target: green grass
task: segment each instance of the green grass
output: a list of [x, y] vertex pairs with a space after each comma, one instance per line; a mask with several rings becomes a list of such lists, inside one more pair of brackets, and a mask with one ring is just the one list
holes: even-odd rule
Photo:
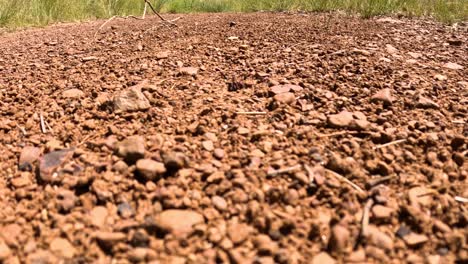
[[[171, 13], [208, 12], [253, 12], [262, 10], [267, 11], [311, 11], [315, 12], [340, 10], [348, 13], [359, 14], [365, 18], [381, 15], [392, 15], [397, 14], [411, 17], [415, 16], [430, 17], [434, 18], [445, 23], [451, 23], [459, 21], [466, 21], [468, 17], [468, 0], [152, 0], [153, 5], [160, 11]], [[109, 17], [115, 15], [142, 15], [144, 0], [0, 0], [0, 27], [16, 27], [46, 25], [54, 22], [75, 21]]]

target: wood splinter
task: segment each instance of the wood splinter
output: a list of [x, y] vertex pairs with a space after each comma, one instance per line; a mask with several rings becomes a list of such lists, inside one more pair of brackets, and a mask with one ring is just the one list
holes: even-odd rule
[[356, 184], [351, 181], [345, 177], [329, 169], [325, 169], [326, 173], [327, 172], [339, 180], [346, 183], [359, 192], [363, 194], [366, 194], [366, 192], [360, 187]]
[[42, 113], [40, 113], [40, 122], [41, 132], [45, 134], [46, 132], [47, 134], [47, 129], [45, 123], [44, 118]]
[[299, 164], [297, 165], [282, 169], [274, 170], [267, 173], [267, 176], [271, 177], [274, 176], [281, 174], [282, 174], [294, 171], [302, 168], [302, 166], [303, 165]]
[[402, 143], [407, 141], [407, 139], [399, 139], [401, 140], [397, 140], [384, 144], [378, 145], [373, 148], [374, 150], [383, 148], [394, 145]]

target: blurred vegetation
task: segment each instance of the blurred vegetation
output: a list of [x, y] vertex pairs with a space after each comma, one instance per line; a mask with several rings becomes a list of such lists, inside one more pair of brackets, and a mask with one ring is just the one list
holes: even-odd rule
[[[431, 17], [445, 23], [452, 23], [460, 21], [466, 21], [468, 17], [468, 0], [150, 0], [154, 7], [161, 12], [176, 13], [203, 12], [244, 12], [267, 11], [309, 11], [313, 12], [334, 11], [340, 10], [348, 13], [359, 14], [366, 18], [381, 15], [399, 15], [413, 17]], [[110, 17], [116, 15], [141, 15], [144, 7], [144, 0], [0, 0], [0, 27], [16, 27], [46, 25], [54, 22], [77, 21]]]

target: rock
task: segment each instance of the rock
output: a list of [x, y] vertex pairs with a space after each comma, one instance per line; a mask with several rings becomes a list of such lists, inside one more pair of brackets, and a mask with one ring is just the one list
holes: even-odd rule
[[241, 243], [245, 242], [251, 233], [252, 230], [251, 227], [246, 224], [234, 223], [236, 224], [231, 224], [228, 226], [227, 233], [233, 244], [236, 245], [243, 244]]
[[274, 95], [291, 92], [298, 92], [303, 90], [303, 88], [301, 86], [289, 84], [286, 84], [282, 85], [275, 85], [270, 88], [270, 92], [273, 96]]
[[165, 166], [168, 171], [177, 171], [187, 166], [188, 163], [188, 159], [183, 153], [179, 152], [165, 152], [161, 154], [163, 161], [163, 162]]
[[422, 55], [421, 53], [413, 52], [408, 52], [408, 55], [412, 57], [413, 59], [417, 59], [423, 56]]
[[51, 264], [55, 263], [59, 263], [58, 259], [50, 252], [45, 250], [39, 250], [35, 252], [28, 255], [25, 263], [34, 263], [34, 264], [38, 263]]
[[56, 172], [59, 167], [73, 156], [74, 149], [65, 149], [51, 152], [44, 155], [40, 160], [39, 168], [40, 172], [40, 178], [45, 182], [56, 182], [60, 181], [60, 177]]
[[350, 253], [348, 257], [345, 258], [346, 262], [344, 263], [365, 263], [366, 257], [365, 251], [361, 249]]
[[115, 95], [113, 99], [113, 106], [115, 111], [120, 112], [126, 112], [141, 111], [149, 109], [151, 106], [149, 101], [141, 91], [140, 86], [134, 86], [126, 90], [121, 92]]
[[136, 162], [136, 168], [137, 172], [147, 180], [156, 180], [160, 177], [166, 173], [166, 168], [164, 164], [160, 162], [155, 161], [151, 159], [141, 159]]
[[101, 243], [106, 246], [110, 246], [114, 245], [119, 242], [125, 241], [126, 239], [126, 234], [121, 232], [112, 232], [100, 231], [96, 231], [98, 232], [94, 233], [94, 237]]
[[438, 80], [439, 81], [444, 81], [448, 79], [447, 76], [439, 74], [435, 74], [437, 75], [434, 75], [434, 79]]
[[257, 235], [254, 239], [253, 242], [256, 248], [260, 255], [271, 255], [276, 253], [278, 249], [278, 245], [276, 242], [272, 241], [270, 237], [268, 235], [260, 234], [261, 235]]
[[274, 96], [274, 100], [279, 103], [284, 104], [291, 104], [295, 102], [296, 100], [295, 96], [294, 94], [290, 92], [285, 92], [287, 93], [281, 93]]
[[15, 187], [16, 188], [21, 188], [29, 186], [33, 183], [32, 178], [34, 177], [32, 173], [30, 172], [22, 172], [19, 177], [14, 177], [16, 178], [11, 179], [11, 185]]
[[449, 62], [445, 64], [442, 66], [448, 69], [455, 70], [461, 70], [465, 68], [463, 66], [456, 63]]
[[385, 48], [386, 48], [387, 53], [392, 54], [396, 54], [398, 51], [395, 47], [389, 44], [387, 44]]
[[331, 230], [331, 236], [329, 242], [329, 248], [334, 251], [339, 252], [345, 252], [349, 245], [349, 239], [351, 235], [347, 228], [346, 228], [341, 225], [335, 225]]
[[167, 51], [161, 51], [163, 52], [158, 52], [156, 55], [156, 59], [161, 60], [161, 59], [165, 59], [169, 57], [169, 52]]
[[391, 89], [385, 88], [387, 89], [383, 89], [378, 92], [371, 97], [371, 101], [377, 102], [380, 101], [384, 103], [386, 105], [391, 105], [394, 99], [393, 98], [391, 93]]
[[0, 262], [2, 262], [8, 258], [12, 253], [10, 248], [0, 237]]
[[224, 211], [227, 210], [228, 206], [228, 205], [226, 201], [223, 197], [219, 196], [213, 196], [211, 200], [215, 208], [220, 211]]
[[64, 189], [60, 189], [57, 193], [57, 203], [56, 201], [58, 208], [56, 208], [60, 211], [68, 212], [75, 207], [77, 200], [78, 200], [74, 192], [69, 190]]
[[390, 251], [394, 249], [394, 244], [392, 238], [383, 232], [379, 230], [376, 226], [372, 225], [368, 226], [367, 234], [365, 234], [370, 244], [382, 249]]
[[336, 263], [335, 259], [331, 257], [328, 253], [324, 252], [322, 252], [317, 255], [314, 256], [311, 262], [311, 264], [334, 264]]
[[91, 211], [89, 215], [90, 219], [92, 225], [97, 227], [100, 228], [104, 226], [106, 224], [108, 215], [108, 211], [106, 207], [102, 206], [95, 206]]
[[221, 160], [224, 158], [225, 154], [224, 150], [220, 148], [216, 148], [215, 150], [214, 148], [213, 155], [216, 159]]
[[170, 209], [162, 212], [155, 217], [155, 223], [158, 228], [167, 233], [171, 233], [178, 237], [184, 237], [191, 234], [194, 230], [194, 225], [204, 223], [204, 217], [200, 214], [194, 211], [190, 210], [184, 210]]
[[129, 218], [135, 214], [135, 211], [130, 204], [126, 202], [121, 202], [117, 207], [117, 211], [119, 215], [123, 218]]
[[402, 237], [405, 242], [409, 247], [413, 247], [418, 246], [427, 242], [428, 241], [428, 237], [422, 234], [419, 234], [412, 232]]
[[391, 217], [394, 212], [395, 211], [391, 208], [381, 205], [376, 205], [372, 207], [372, 211], [373, 217], [379, 220], [386, 220], [386, 221], [390, 220]]
[[198, 68], [192, 67], [183, 67], [179, 69], [179, 73], [182, 75], [186, 75], [195, 76], [198, 74]]
[[117, 155], [123, 158], [129, 164], [133, 164], [138, 160], [143, 158], [145, 153], [145, 142], [142, 136], [130, 136], [121, 142], [117, 143], [116, 146], [116, 151]]
[[419, 208], [419, 206], [429, 206], [432, 202], [432, 195], [429, 195], [434, 193], [434, 190], [425, 187], [419, 186], [420, 187], [415, 187], [411, 188], [408, 192], [408, 197], [411, 205], [416, 207]]
[[73, 99], [80, 98], [84, 96], [84, 92], [78, 89], [67, 89], [69, 90], [65, 90], [62, 94], [63, 97], [66, 98]]
[[23, 233], [23, 229], [20, 225], [13, 223], [0, 228], [0, 241], [3, 236], [3, 240], [8, 246], [12, 247], [17, 246], [18, 241], [18, 237]]
[[419, 95], [418, 100], [416, 104], [416, 107], [426, 109], [430, 109], [430, 108], [434, 109], [438, 109], [439, 107], [439, 105], [430, 99]]
[[19, 162], [19, 170], [26, 171], [32, 171], [33, 167], [33, 163], [38, 160], [41, 153], [41, 149], [40, 148], [29, 146], [25, 146], [27, 147], [24, 147], [20, 155]]
[[209, 140], [205, 140], [207, 141], [202, 141], [202, 147], [207, 151], [212, 151], [214, 150], [214, 146], [213, 141]]
[[66, 239], [62, 238], [55, 238], [50, 244], [50, 251], [54, 253], [55, 255], [60, 257], [62, 258], [69, 259], [73, 258], [76, 253], [76, 251], [72, 244]]
[[450, 44], [448, 45], [457, 46], [461, 46], [463, 43], [464, 42], [460, 39], [454, 38], [452, 38], [450, 39], [446, 42]]
[[340, 112], [340, 113], [328, 116], [328, 125], [332, 127], [341, 128], [347, 127], [351, 125], [351, 124], [354, 120], [353, 113], [346, 111], [345, 111]]

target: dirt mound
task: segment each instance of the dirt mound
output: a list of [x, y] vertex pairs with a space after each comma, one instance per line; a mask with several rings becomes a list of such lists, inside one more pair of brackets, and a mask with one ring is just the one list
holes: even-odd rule
[[460, 263], [468, 260], [467, 236], [467, 174], [468, 36], [466, 28], [447, 27], [427, 21], [369, 20], [330, 14], [263, 14], [188, 15], [177, 21], [179, 28], [167, 27], [153, 17], [143, 21], [112, 21], [93, 37], [102, 21], [75, 25], [63, 25], [8, 34], [0, 37], [0, 208], [0, 262], [54, 263], [62, 259], [72, 263], [150, 262], [159, 263], [319, 263], [365, 262]]

